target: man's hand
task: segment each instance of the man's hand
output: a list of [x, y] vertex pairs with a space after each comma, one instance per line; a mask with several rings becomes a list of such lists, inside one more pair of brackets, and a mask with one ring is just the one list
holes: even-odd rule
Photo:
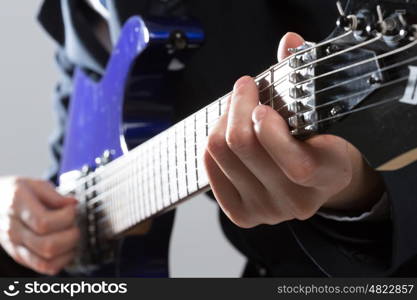
[[[325, 135], [317, 136], [303, 142], [292, 137], [284, 119], [270, 107], [259, 104], [258, 88], [251, 77], [243, 77], [235, 84], [228, 108], [211, 132], [205, 156], [205, 164], [212, 189], [219, 204], [227, 216], [238, 226], [248, 228], [261, 224], [277, 224], [291, 219], [305, 220], [314, 215], [320, 208], [325, 207], [341, 211], [354, 212], [369, 209], [382, 195], [383, 185], [379, 176], [364, 161], [360, 152], [348, 142], [335, 136]], [[300, 36], [290, 33], [281, 40], [278, 57], [282, 59], [289, 55], [288, 49], [301, 45], [304, 41]]]
[[15, 261], [40, 273], [51, 275], [56, 274], [72, 260], [74, 253], [74, 249], [79, 239], [79, 230], [75, 225], [76, 199], [60, 196], [51, 184], [45, 181], [12, 177], [2, 177], [0, 181], [0, 244]]

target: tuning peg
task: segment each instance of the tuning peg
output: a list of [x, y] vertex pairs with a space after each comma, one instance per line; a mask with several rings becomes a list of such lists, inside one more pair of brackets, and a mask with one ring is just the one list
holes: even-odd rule
[[346, 17], [345, 12], [340, 1], [337, 1], [336, 4], [337, 8], [339, 12], [340, 16], [345, 17], [345, 15]]
[[382, 23], [383, 21], [384, 23], [384, 17], [381, 6], [379, 5], [377, 5], [376, 10], [377, 10], [378, 22]]
[[349, 15], [347, 16], [340, 1], [336, 1], [336, 5], [340, 15], [336, 23], [338, 27], [342, 28], [347, 31], [351, 30], [355, 32], [358, 28], [358, 18], [354, 15]]

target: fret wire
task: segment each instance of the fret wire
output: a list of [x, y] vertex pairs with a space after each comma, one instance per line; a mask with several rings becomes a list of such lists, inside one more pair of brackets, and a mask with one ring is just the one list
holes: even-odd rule
[[[137, 194], [136, 199], [140, 199], [141, 192], [141, 188], [139, 183], [140, 181], [140, 176], [142, 175], [139, 168], [139, 156], [136, 156], [134, 162], [135, 160], [135, 165], [136, 181], [135, 179], [136, 184]], [[138, 201], [137, 200], [136, 207], [137, 205], [138, 218], [140, 218], [142, 213], [142, 210], [140, 206], [140, 202]]]
[[155, 155], [156, 155], [156, 146], [154, 142], [152, 145], [151, 158], [152, 156], [152, 164], [151, 168], [152, 172], [152, 188], [153, 198], [152, 198], [154, 202], [153, 207], [156, 210], [154, 211], [158, 211], [159, 204], [158, 193], [159, 190], [157, 184], [157, 167]]
[[[274, 89], [274, 88], [272, 85], [269, 89], [270, 95], [269, 94], [269, 99], [273, 99]], [[270, 69], [270, 81], [271, 83], [274, 82], [274, 71]], [[272, 109], [276, 109], [274, 107], [274, 101], [272, 101], [271, 104]]]
[[136, 156], [134, 159], [134, 164], [133, 168], [134, 172], [133, 171], [134, 177], [133, 175], [134, 189], [134, 200], [133, 198], [135, 213], [135, 217], [136, 219], [140, 219], [140, 213], [139, 202], [136, 200], [139, 199], [139, 186], [138, 181], [139, 173], [137, 160], [139, 159]]
[[161, 194], [161, 207], [164, 207], [164, 188], [162, 180], [162, 173], [163, 175], [162, 166], [162, 142], [160, 142], [159, 151], [159, 169], [160, 173], [159, 175], [161, 190], [160, 188]]
[[152, 200], [153, 201], [152, 206], [153, 210], [152, 213], [155, 213], [157, 210], [157, 190], [155, 178], [155, 164], [154, 153], [155, 155], [154, 147], [152, 147], [151, 158], [152, 156], [152, 165], [151, 169], [152, 173], [153, 191], [153, 195]]
[[[188, 147], [187, 151], [194, 151], [194, 146], [200, 146], [201, 142], [205, 142], [207, 141], [206, 137], [200, 138], [202, 139], [197, 140], [197, 143], [194, 143], [194, 142], [187, 146]], [[142, 171], [146, 171], [146, 169], [153, 165], [148, 163], [144, 165], [146, 167], [142, 169]], [[97, 185], [92, 187], [92, 188], [96, 188], [102, 185], [102, 182], [98, 182], [98, 184]], [[139, 161], [143, 161], [143, 159], [139, 159]], [[92, 189], [90, 189], [86, 191], [92, 191]], [[213, 126], [215, 121], [212, 122]], [[176, 157], [178, 157], [178, 151], [177, 154]], [[178, 150], [178, 148], [177, 147], [177, 152]], [[148, 153], [148, 151], [145, 152]], [[111, 180], [111, 179], [112, 178], [108, 179]], [[203, 146], [202, 144], [201, 147]], [[148, 156], [147, 154], [146, 156]], [[146, 162], [146, 159], [145, 160]], [[130, 163], [131, 165], [131, 162]], [[177, 164], [178, 166], [178, 163]], [[117, 186], [117, 183], [116, 184]]]
[[[209, 186], [209, 182], [208, 181], [204, 182], [198, 183], [201, 184], [202, 188], [193, 192], [197, 192], [202, 190], [208, 187]], [[125, 207], [122, 207], [121, 209], [117, 211], [118, 216], [124, 216], [124, 212], [129, 208]], [[157, 211], [152, 213], [145, 218], [142, 218], [135, 221], [138, 223], [160, 212], [161, 211]], [[107, 214], [107, 215], [101, 218], [97, 223], [101, 223], [110, 218], [110, 214]], [[97, 212], [102, 210], [106, 211], [108, 207], [107, 205], [103, 204], [101, 206], [97, 208]], [[118, 222], [117, 220], [118, 227], [125, 228], [125, 229], [129, 227], [129, 225], [123, 224]], [[160, 210], [163, 210], [169, 207], [170, 205], [166, 206], [165, 206]], [[174, 203], [171, 204], [175, 204], [175, 201]], [[119, 220], [118, 218], [115, 219]], [[119, 231], [121, 231], [120, 228]]]
[[[138, 195], [137, 199], [140, 199], [142, 196], [142, 186], [139, 184], [143, 175], [140, 168], [140, 164], [139, 161], [141, 160], [139, 156], [138, 154], [135, 161], [137, 177], [136, 180], [138, 191]], [[138, 201], [137, 206], [138, 206], [139, 218], [141, 218], [144, 212], [141, 203], [143, 201]]]
[[206, 120], [206, 125], [205, 123], [206, 130], [206, 134], [207, 138], [209, 136], [208, 125], [208, 108], [207, 106], [205, 110]]
[[[130, 226], [133, 222], [134, 217], [132, 217], [132, 212], [133, 204], [130, 198], [131, 196], [132, 198], [132, 179], [130, 176], [128, 179], [127, 191], [126, 189], [125, 193], [125, 197], [127, 204], [124, 205], [127, 207], [129, 207], [128, 222], [128, 223]], [[131, 170], [128, 170], [132, 168], [126, 168], [126, 173], [128, 173], [128, 177]]]
[[144, 219], [146, 215], [145, 198], [145, 188], [143, 183], [144, 181], [143, 169], [142, 166], [144, 161], [143, 159], [139, 159], [139, 155], [137, 156], [138, 160], [138, 165], [141, 166], [140, 171], [141, 169], [140, 176], [140, 190], [141, 198], [144, 200], [140, 201], [141, 213], [141, 217]]
[[[95, 208], [95, 212], [102, 211], [106, 211], [109, 206], [107, 201], [104, 201], [99, 207]], [[205, 188], [209, 185], [208, 181], [204, 182], [203, 181], [199, 181], [199, 184], [203, 187], [192, 192], [193, 193], [197, 192]], [[120, 213], [123, 212], [127, 210], [129, 211], [129, 207], [127, 206], [123, 206], [125, 207], [121, 207], [115, 212], [119, 215], [125, 215]], [[147, 218], [159, 212], [160, 210], [157, 211], [153, 212], [145, 217]], [[119, 226], [126, 227], [126, 225], [127, 224], [122, 224], [118, 222], [115, 223], [119, 223]], [[135, 220], [135, 222], [139, 222], [145, 219], [143, 218], [139, 218], [141, 219]], [[165, 206], [163, 206], [162, 210], [168, 207], [169, 205]], [[174, 204], [180, 200], [180, 199], [175, 202], [171, 204]], [[130, 226], [128, 225], [127, 225], [128, 228]], [[121, 184], [125, 184], [127, 183], [123, 183]], [[105, 199], [104, 196], [103, 199]]]
[[184, 129], [183, 127], [184, 133], [184, 160], [185, 174], [186, 192], [188, 196], [189, 194], [189, 184], [188, 180], [189, 180], [187, 175], [188, 173], [187, 166], [188, 168], [187, 159], [187, 150], [186, 135], [187, 137], [186, 128], [186, 122], [184, 122]]
[[197, 148], [197, 121], [196, 117], [197, 115], [195, 113], [194, 118], [194, 145], [195, 163], [195, 168], [196, 176], [197, 188], [199, 188], [198, 179], [199, 181], [198, 168], [198, 164], [197, 155], [198, 157]]
[[167, 169], [168, 183], [168, 188], [169, 202], [172, 203], [172, 199], [171, 197], [172, 193], [171, 188], [171, 179], [169, 157], [169, 140], [167, 135], [166, 143], [167, 147], [166, 146], [167, 156]]
[[[125, 188], [124, 188], [121, 186], [120, 185], [119, 192], [119, 193], [123, 195], [123, 199], [122, 202], [123, 202], [122, 206], [127, 208], [128, 213], [126, 217], [123, 218], [125, 225], [125, 226], [130, 224], [130, 202], [128, 198], [128, 195], [130, 191], [130, 178], [128, 177], [129, 173], [125, 171], [130, 168], [125, 168], [124, 172], [121, 173], [121, 175], [127, 174], [125, 175], [126, 177], [127, 175]], [[122, 192], [120, 193], [120, 190], [122, 190]]]
[[[143, 179], [142, 185], [149, 186], [151, 181], [152, 177], [148, 177]], [[104, 191], [106, 192], [102, 192], [99, 196], [93, 198], [104, 198], [108, 196], [103, 196], [110, 192], [111, 191]], [[121, 181], [120, 185], [126, 185], [127, 183], [127, 181]], [[118, 189], [120, 187], [116, 186], [118, 187], [114, 187], [114, 189]], [[145, 198], [149, 198], [149, 196], [145, 196]], [[178, 183], [181, 180], [177, 180]], [[194, 192], [196, 191], [193, 191], [190, 193]], [[201, 182], [201, 181], [202, 180], [198, 181]], [[199, 158], [198, 156], [197, 158]], [[104, 202], [103, 204], [105, 204]]]
[[177, 137], [177, 131], [175, 127], [175, 141], [174, 139], [175, 145], [175, 164], [176, 180], [178, 199], [180, 199], [180, 194], [179, 185], [178, 178], [179, 180], [178, 171], [178, 154]]
[[[144, 173], [148, 171], [148, 169], [152, 167], [153, 165], [148, 163], [146, 165], [145, 163], [141, 169], [142, 173]], [[199, 142], [195, 145], [193, 142], [192, 145], [186, 150], [192, 151], [194, 150], [194, 146], [198, 146], [202, 143]], [[103, 184], [100, 182], [99, 181], [98, 185], [92, 187], [91, 189], [87, 190], [87, 192], [91, 192], [95, 191], [93, 189], [101, 186]], [[207, 139], [201, 139], [201, 141], [207, 141]], [[146, 179], [151, 178], [151, 176], [147, 176]], [[176, 166], [176, 169], [179, 169], [179, 166]], [[197, 159], [200, 157], [195, 157], [193, 158]], [[116, 183], [117, 186], [120, 183]], [[138, 160], [141, 161], [146, 161], [144, 160]], [[118, 179], [119, 181], [119, 176]], [[177, 155], [176, 156], [177, 158]], [[177, 172], [178, 174], [178, 171]]]
[[[147, 211], [147, 215], [151, 215], [152, 213], [151, 194], [151, 188], [149, 182], [149, 177], [151, 176], [150, 172], [149, 159], [149, 155], [150, 155], [148, 150], [147, 148], [146, 155], [146, 166], [144, 174], [144, 179], [143, 184], [145, 185], [146, 189], [146, 197]], [[148, 145], [148, 149], [150, 146], [151, 145]]]

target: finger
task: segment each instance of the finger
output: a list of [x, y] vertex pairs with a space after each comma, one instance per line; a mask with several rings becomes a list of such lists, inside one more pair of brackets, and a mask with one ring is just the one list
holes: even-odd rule
[[50, 260], [74, 249], [79, 239], [79, 232], [78, 228], [74, 227], [60, 232], [53, 233], [49, 235], [43, 236], [38, 235], [33, 232], [18, 220], [14, 218], [12, 225], [14, 231], [18, 232], [20, 243], [18, 244], [22, 244], [42, 258]]
[[289, 49], [294, 48], [296, 48], [300, 46], [305, 42], [303, 38], [299, 35], [295, 33], [291, 32], [289, 32], [282, 38], [279, 45], [278, 54], [278, 61], [280, 61], [284, 59], [290, 55]]
[[37, 234], [42, 235], [63, 230], [72, 226], [75, 221], [76, 209], [75, 205], [69, 205], [60, 209], [51, 210], [46, 208], [31, 192], [26, 189], [21, 189], [17, 195], [16, 206], [12, 214], [20, 219], [28, 227]]
[[61, 208], [67, 205], [76, 204], [77, 200], [71, 197], [67, 197], [63, 196], [56, 192], [55, 187], [50, 183], [46, 181], [36, 180], [30, 180], [26, 182], [30, 187], [32, 191], [43, 203], [45, 205], [50, 208]]
[[224, 174], [213, 159], [209, 153], [210, 152], [205, 152], [204, 159], [204, 163], [205, 167], [209, 180], [211, 188], [219, 205], [223, 211], [235, 224], [239, 226], [241, 221], [240, 218], [235, 217], [236, 213], [243, 210], [240, 195], [239, 193], [230, 181]]
[[314, 181], [319, 166], [319, 162], [309, 146], [291, 136], [287, 124], [280, 115], [268, 106], [260, 105], [254, 110], [253, 117], [255, 133], [259, 141], [275, 162], [290, 180], [294, 183], [305, 186], [314, 186], [318, 183]]
[[74, 252], [72, 251], [64, 254], [51, 260], [45, 259], [37, 255], [29, 249], [23, 246], [17, 245], [14, 250], [15, 254], [22, 263], [23, 264], [39, 273], [50, 275], [55, 275], [71, 262], [74, 256]]
[[[241, 161], [256, 177], [264, 186], [274, 194], [280, 191], [289, 190], [296, 186], [288, 180], [269, 155], [260, 144], [254, 131], [252, 116], [253, 111], [258, 105], [258, 90], [253, 80], [249, 77], [244, 77], [236, 83], [232, 98], [230, 109], [228, 113], [228, 120], [226, 133], [226, 137], [229, 147], [233, 152]], [[221, 163], [221, 166], [225, 164]]]
[[243, 198], [249, 196], [253, 198], [256, 195], [261, 195], [264, 193], [264, 189], [261, 183], [257, 179], [244, 165], [235, 154], [231, 151], [225, 138], [226, 130], [226, 125], [228, 117], [228, 112], [226, 112], [219, 120], [214, 127], [211, 132], [208, 140], [207, 149], [211, 156], [228, 179], [235, 187]]
[[259, 103], [259, 92], [257, 87], [252, 78], [245, 76], [238, 80], [235, 85], [232, 95], [230, 107], [228, 114], [227, 126], [225, 134], [226, 140], [229, 147], [237, 156], [241, 158], [245, 156], [254, 145], [256, 138], [253, 129], [253, 124], [251, 120], [251, 115], [254, 109]]

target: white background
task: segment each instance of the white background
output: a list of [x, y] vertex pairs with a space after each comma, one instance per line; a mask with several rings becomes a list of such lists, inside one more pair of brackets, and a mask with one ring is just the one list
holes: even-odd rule
[[[54, 42], [45, 34], [37, 23], [35, 17], [41, 4], [40, 0], [10, 0], [1, 2], [0, 19], [0, 91], [1, 95], [0, 118], [0, 175], [19, 175], [41, 177], [48, 165], [48, 137], [53, 129], [52, 102], [52, 94], [57, 75], [53, 54], [55, 46]], [[178, 211], [170, 252], [172, 276], [177, 277], [237, 277], [241, 272], [244, 260], [242, 256], [234, 249], [224, 237], [219, 225], [216, 205], [204, 196], [200, 196], [183, 205]]]

